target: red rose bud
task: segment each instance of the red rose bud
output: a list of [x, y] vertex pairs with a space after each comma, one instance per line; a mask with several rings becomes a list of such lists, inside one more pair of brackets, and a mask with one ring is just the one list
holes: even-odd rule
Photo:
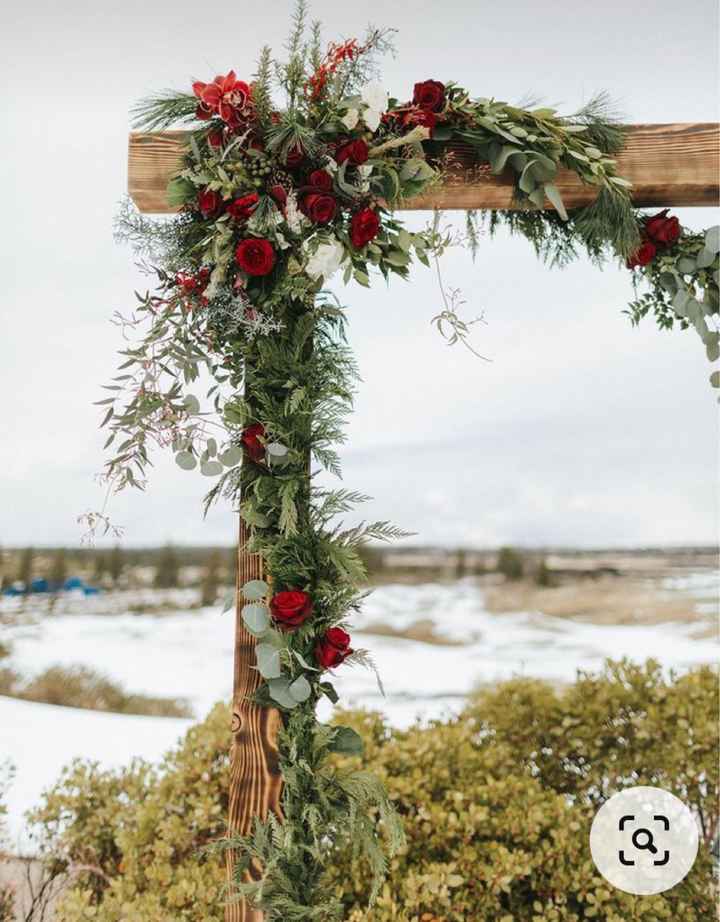
[[361, 165], [367, 161], [369, 153], [369, 149], [367, 143], [362, 139], [354, 139], [339, 146], [335, 155], [335, 160], [339, 165], [347, 161], [354, 165]]
[[271, 243], [266, 239], [248, 238], [241, 241], [236, 248], [236, 261], [241, 270], [252, 276], [264, 276], [270, 273], [274, 267], [276, 259], [275, 251]]
[[298, 590], [286, 590], [275, 594], [270, 603], [270, 608], [272, 616], [277, 625], [284, 630], [291, 630], [303, 624], [312, 613], [313, 607], [311, 598], [306, 592]]
[[223, 134], [222, 130], [218, 129], [208, 132], [207, 139], [208, 143], [211, 147], [218, 148], [222, 147], [223, 141]]
[[197, 202], [200, 211], [204, 217], [208, 217], [218, 210], [221, 203], [221, 199], [219, 195], [216, 191], [206, 189], [198, 193]]
[[627, 267], [631, 269], [648, 265], [655, 258], [657, 251], [655, 245], [649, 241], [645, 241], [640, 247], [627, 261]]
[[241, 442], [245, 450], [246, 455], [254, 462], [261, 462], [265, 456], [265, 447], [264, 443], [261, 439], [265, 437], [265, 430], [262, 424], [258, 423], [249, 426], [244, 429], [241, 436]]
[[321, 640], [316, 644], [315, 651], [316, 662], [325, 669], [337, 667], [353, 652], [350, 646], [351, 637], [340, 627], [334, 627], [329, 629]]
[[337, 204], [333, 196], [326, 193], [312, 193], [305, 196], [302, 203], [304, 213], [316, 224], [327, 224], [334, 218], [337, 210]]
[[675, 216], [668, 218], [668, 209], [667, 209], [647, 219], [644, 224], [646, 234], [654, 243], [668, 246], [676, 242], [681, 233], [681, 228], [679, 220]]
[[312, 171], [308, 178], [308, 185], [315, 189], [322, 191], [332, 191], [332, 178], [326, 170], [322, 169]]
[[192, 293], [196, 287], [196, 281], [194, 277], [182, 273], [178, 273], [175, 278], [175, 281], [178, 286], [183, 288], [186, 293]]
[[284, 187], [277, 183], [270, 188], [269, 193], [274, 200], [282, 207], [286, 206], [288, 194]]
[[366, 208], [353, 215], [350, 226], [350, 236], [353, 246], [358, 249], [362, 247], [377, 236], [380, 228], [380, 220], [377, 212], [369, 208]]
[[445, 85], [439, 81], [431, 80], [416, 83], [414, 87], [413, 99], [413, 103], [421, 108], [434, 112], [440, 111], [443, 107], [445, 103]]
[[236, 220], [245, 220], [249, 219], [255, 209], [259, 200], [259, 195], [254, 192], [236, 199], [228, 205], [226, 209], [228, 214]]
[[288, 152], [286, 156], [286, 165], [290, 168], [294, 168], [300, 165], [304, 158], [304, 152], [301, 147], [295, 144]]

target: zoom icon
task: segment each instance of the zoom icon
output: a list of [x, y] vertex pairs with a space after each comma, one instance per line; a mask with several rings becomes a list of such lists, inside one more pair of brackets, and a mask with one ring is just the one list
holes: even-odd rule
[[621, 791], [608, 800], [595, 815], [590, 834], [590, 847], [594, 863], [604, 878], [616, 888], [637, 895], [651, 895], [669, 890], [683, 880], [694, 864], [699, 844], [698, 828], [692, 813], [683, 802], [669, 792], [653, 787], [639, 786]]
[[[647, 850], [655, 856], [659, 856], [659, 849], [655, 846], [653, 833], [649, 829], [642, 827], [632, 832], [631, 841], [633, 848], [639, 850]], [[631, 814], [622, 816], [619, 821], [618, 828], [621, 833], [631, 824], [636, 822], [636, 816]], [[636, 867], [636, 860], [628, 857], [622, 848], [618, 854], [620, 863], [627, 867]], [[653, 860], [653, 866], [660, 867], [667, 865], [670, 859], [670, 852], [666, 848], [661, 857]], [[653, 821], [663, 823], [663, 830], [670, 831], [670, 822], [667, 816], [660, 814], [653, 816]]]

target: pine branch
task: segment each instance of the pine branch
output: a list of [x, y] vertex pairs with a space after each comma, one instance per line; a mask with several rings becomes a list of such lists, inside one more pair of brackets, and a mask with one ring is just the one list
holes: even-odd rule
[[132, 110], [132, 124], [135, 129], [145, 131], [158, 131], [168, 129], [174, 125], [191, 123], [196, 120], [196, 113], [198, 101], [194, 95], [180, 93], [169, 90], [157, 96], [148, 97], [138, 103]]

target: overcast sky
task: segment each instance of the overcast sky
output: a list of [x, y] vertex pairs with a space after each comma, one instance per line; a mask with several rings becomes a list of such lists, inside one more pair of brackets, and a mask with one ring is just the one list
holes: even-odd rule
[[[582, 261], [563, 273], [542, 268], [524, 241], [484, 241], [478, 261], [459, 251], [445, 260], [447, 282], [465, 291], [468, 315], [484, 312], [488, 324], [477, 329], [476, 344], [492, 364], [445, 345], [428, 323], [439, 307], [433, 275], [418, 265], [409, 283], [376, 281], [372, 290], [338, 286], [350, 314], [352, 340], [364, 378], [344, 455], [345, 483], [375, 496], [369, 515], [389, 518], [418, 533], [417, 542], [485, 546], [499, 543], [597, 545], [671, 544], [714, 541], [716, 530], [716, 409], [703, 350], [695, 333], [660, 333], [650, 320], [635, 330], [621, 312], [632, 292], [628, 273], [611, 267], [601, 273]], [[5, 89], [2, 122], [2, 332], [0, 336], [0, 542], [5, 545], [79, 543], [76, 515], [103, 502], [92, 475], [101, 468], [103, 437], [97, 432], [99, 387], [114, 370], [118, 331], [107, 321], [114, 310], [131, 307], [133, 288], [144, 284], [133, 268], [132, 254], [112, 242], [112, 215], [126, 187], [128, 110], [139, 97], [166, 87], [182, 88], [234, 67], [242, 78], [251, 74], [260, 44], [283, 44], [290, 4], [189, 3], [185, 0], [36, 2], [11, 5], [2, 15], [0, 63]], [[571, 112], [599, 88], [608, 90], [631, 123], [717, 120], [717, 6], [715, 0], [658, 1], [650, 5], [533, 0], [333, 3], [318, 0], [313, 6], [329, 38], [360, 35], [368, 23], [398, 27], [397, 56], [384, 64], [385, 86], [402, 99], [420, 79], [456, 80], [475, 93], [515, 101], [530, 93]], [[208, 483], [160, 455], [147, 494], [118, 496], [111, 507], [129, 546], [159, 542], [232, 542], [236, 524], [229, 508], [221, 506], [203, 523], [200, 502]], [[713, 210], [679, 209], [681, 222], [697, 229], [718, 221]], [[429, 216], [413, 213], [408, 222], [420, 227]]]

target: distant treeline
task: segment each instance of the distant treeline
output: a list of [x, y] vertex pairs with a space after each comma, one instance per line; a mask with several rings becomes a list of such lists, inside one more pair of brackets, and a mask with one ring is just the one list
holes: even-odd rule
[[[118, 544], [109, 548], [86, 547], [0, 548], [0, 590], [14, 585], [31, 586], [33, 581], [44, 580], [51, 586], [61, 587], [68, 578], [79, 577], [87, 583], [104, 589], [150, 587], [165, 589], [180, 587], [199, 587], [204, 604], [212, 604], [220, 586], [234, 585], [237, 568], [237, 548], [233, 546], [191, 546], [170, 544], [143, 548], [128, 548]], [[590, 576], [624, 571], [627, 566], [637, 569], [660, 559], [670, 566], [714, 566], [717, 561], [717, 551], [710, 547], [610, 549], [586, 550], [559, 548], [503, 548], [482, 550], [467, 548], [410, 547], [403, 549], [369, 545], [361, 551], [371, 581], [452, 578], [497, 573], [509, 580], [531, 579], [541, 585], [549, 585], [566, 573]]]

